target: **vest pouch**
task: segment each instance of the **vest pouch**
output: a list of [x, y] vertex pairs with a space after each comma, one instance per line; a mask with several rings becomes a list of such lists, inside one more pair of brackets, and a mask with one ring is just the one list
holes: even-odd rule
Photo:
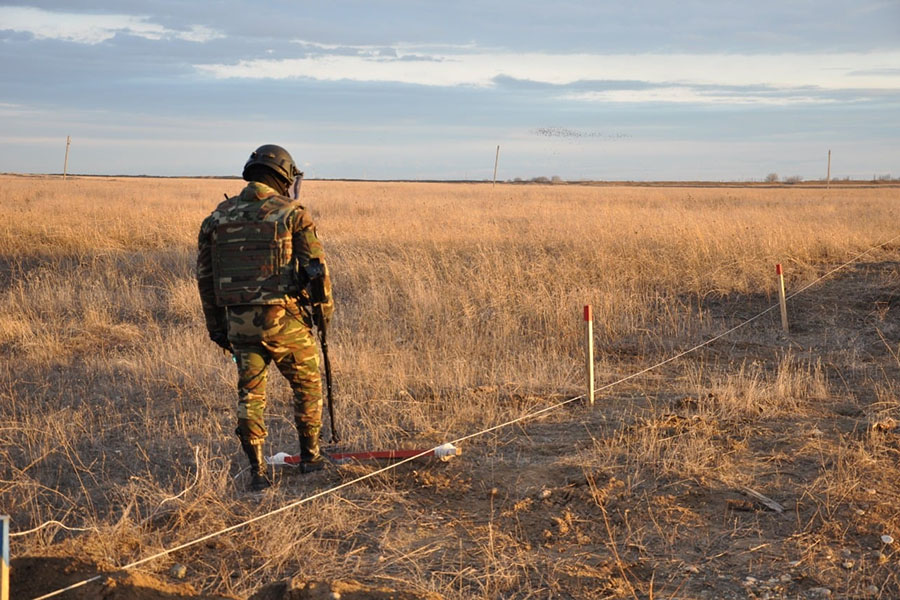
[[282, 270], [286, 263], [284, 240], [279, 237], [277, 223], [268, 221], [222, 223], [217, 226], [213, 255], [213, 266], [216, 297], [218, 305], [255, 304], [270, 304], [277, 298], [283, 298], [285, 291], [282, 282]]

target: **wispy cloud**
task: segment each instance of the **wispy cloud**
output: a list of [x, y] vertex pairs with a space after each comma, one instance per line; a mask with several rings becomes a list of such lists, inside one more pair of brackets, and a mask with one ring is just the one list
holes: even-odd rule
[[[264, 58], [225, 63], [196, 65], [200, 72], [219, 79], [308, 79], [326, 81], [390, 82], [428, 86], [463, 86], [490, 87], [508, 78], [557, 86], [607, 81], [634, 81], [636, 89], [594, 91], [581, 89], [566, 95], [567, 99], [618, 102], [650, 101], [655, 102], [700, 103], [779, 104], [833, 101], [817, 94], [822, 91], [870, 89], [900, 91], [900, 75], [895, 68], [900, 62], [900, 51], [860, 53], [804, 54], [592, 54], [517, 53], [479, 49], [473, 46], [440, 48], [400, 44], [388, 46], [344, 46], [301, 42], [308, 51], [303, 57], [275, 59]], [[746, 94], [705, 89], [711, 87], [751, 87], [763, 87], [779, 93]]]
[[438, 53], [472, 51], [478, 50], [478, 46], [473, 42], [461, 44], [415, 43], [399, 42], [391, 44], [375, 45], [343, 44], [331, 44], [299, 39], [295, 39], [291, 42], [308, 50], [347, 54], [354, 54], [362, 56], [401, 56], [412, 53], [426, 53], [433, 54]]
[[4, 30], [28, 33], [39, 39], [53, 39], [84, 44], [95, 45], [111, 39], [119, 33], [151, 40], [176, 39], [200, 43], [223, 37], [221, 33], [202, 25], [193, 25], [184, 29], [171, 29], [152, 21], [149, 17], [143, 16], [116, 14], [91, 14], [48, 11], [33, 7], [14, 6], [0, 8], [0, 30]]
[[0, 117], [5, 118], [14, 117], [18, 118], [21, 117], [34, 116], [38, 112], [32, 108], [20, 104], [10, 103], [4, 103], [0, 102]]
[[647, 89], [590, 91], [561, 94], [560, 99], [589, 102], [614, 103], [662, 103], [685, 104], [714, 104], [772, 106], [782, 106], [800, 104], [830, 104], [838, 101], [833, 98], [780, 91], [776, 93], [763, 94], [744, 90], [723, 90], [711, 91], [687, 87], [671, 86], [663, 86], [655, 88]]

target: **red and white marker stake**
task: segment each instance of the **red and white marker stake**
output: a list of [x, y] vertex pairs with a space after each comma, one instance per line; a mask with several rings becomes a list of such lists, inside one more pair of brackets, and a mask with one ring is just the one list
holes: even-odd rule
[[587, 394], [591, 405], [594, 404], [595, 395], [594, 372], [593, 343], [592, 312], [592, 305], [585, 305], [584, 310], [585, 332], [586, 330], [585, 341], [586, 369], [587, 387]]
[[10, 596], [10, 585], [9, 581], [10, 565], [9, 528], [10, 517], [7, 514], [0, 517], [0, 600], [9, 600]]
[[[431, 450], [421, 449], [349, 452], [335, 453], [328, 453], [328, 458], [334, 462], [340, 464], [355, 460], [392, 459], [404, 459], [419, 456], [425, 458], [433, 456], [443, 461], [447, 461], [456, 456], [461, 455], [461, 449], [448, 443]], [[271, 465], [287, 465], [294, 466], [300, 464], [300, 456], [281, 452], [266, 458], [266, 462]]]
[[776, 265], [776, 273], [779, 279], [779, 299], [781, 314], [782, 326], [785, 333], [789, 333], [789, 327], [787, 313], [785, 289], [782, 266], [780, 263]]

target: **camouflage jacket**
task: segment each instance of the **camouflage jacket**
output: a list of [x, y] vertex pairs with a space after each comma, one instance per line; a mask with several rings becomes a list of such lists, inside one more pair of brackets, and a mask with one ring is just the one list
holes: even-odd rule
[[307, 211], [299, 202], [278, 194], [275, 190], [261, 183], [251, 182], [237, 196], [225, 199], [203, 222], [199, 231], [196, 276], [207, 329], [211, 332], [225, 332], [227, 328], [225, 308], [234, 305], [286, 305], [297, 301], [301, 304], [308, 303], [308, 291], [301, 288], [294, 274], [297, 263], [301, 268], [316, 258], [325, 266], [325, 284], [326, 302], [322, 305], [326, 318], [330, 318], [333, 307], [330, 278], [323, 247], [317, 236], [315, 226]]

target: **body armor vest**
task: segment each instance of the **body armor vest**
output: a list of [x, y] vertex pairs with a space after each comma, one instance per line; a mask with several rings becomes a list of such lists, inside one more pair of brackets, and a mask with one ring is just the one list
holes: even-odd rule
[[245, 200], [246, 189], [240, 196], [226, 200], [217, 210], [218, 215], [213, 238], [212, 259], [214, 286], [217, 304], [221, 306], [254, 304], [259, 305], [283, 304], [300, 293], [293, 270], [292, 259], [292, 234], [287, 217], [296, 209], [302, 208], [298, 202], [277, 195], [261, 200], [251, 191], [252, 198]]

